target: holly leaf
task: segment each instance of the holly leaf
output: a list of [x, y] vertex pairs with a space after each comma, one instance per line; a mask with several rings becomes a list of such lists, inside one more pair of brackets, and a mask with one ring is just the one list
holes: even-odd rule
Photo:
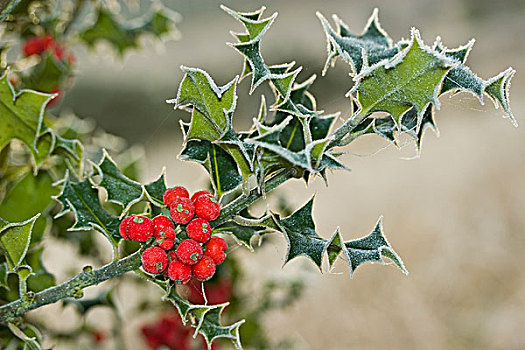
[[244, 319], [228, 326], [221, 325], [221, 313], [230, 303], [211, 305], [195, 305], [177, 295], [173, 287], [163, 299], [170, 301], [177, 309], [185, 325], [190, 319], [195, 330], [194, 337], [198, 334], [202, 334], [206, 342], [207, 348], [211, 350], [213, 339], [222, 338], [231, 339], [235, 348], [242, 349], [240, 338], [239, 329], [244, 322]]
[[428, 105], [432, 104], [439, 109], [437, 97], [443, 79], [447, 72], [455, 65], [453, 61], [425, 46], [416, 29], [412, 29], [412, 36], [410, 45], [398, 55], [390, 60], [382, 62], [375, 66], [363, 71], [356, 78], [356, 84], [349, 94], [357, 91], [357, 99], [362, 109], [359, 113], [365, 116], [375, 112], [388, 112], [398, 125], [403, 114], [413, 107], [417, 112], [418, 126]]
[[[408, 274], [403, 262], [397, 253], [393, 249], [387, 240], [383, 233], [382, 224], [382, 218], [380, 218], [377, 223], [374, 229], [369, 235], [362, 238], [350, 241], [344, 242], [344, 244], [339, 246], [345, 257], [350, 268], [350, 274], [351, 278], [357, 268], [362, 264], [368, 262], [380, 262], [385, 265], [384, 257], [388, 258], [401, 269], [403, 273]], [[333, 240], [330, 242], [334, 245], [342, 244], [340, 237], [337, 241]]]
[[510, 85], [510, 81], [515, 73], [514, 69], [510, 68], [487, 80], [484, 80], [471, 71], [469, 67], [465, 65], [469, 53], [475, 41], [473, 39], [465, 45], [455, 49], [448, 49], [442, 45], [439, 37], [434, 46], [434, 49], [456, 61], [457, 65], [450, 70], [444, 79], [440, 94], [448, 92], [456, 93], [463, 91], [468, 92], [477, 97], [483, 105], [483, 95], [486, 94], [493, 100], [495, 107], [501, 106], [504, 110], [505, 114], [516, 127], [517, 123], [511, 111], [509, 101], [508, 92]]
[[101, 178], [99, 186], [104, 188], [107, 192], [109, 201], [120, 205], [123, 207], [122, 216], [130, 209], [132, 205], [140, 201], [146, 197], [146, 189], [139, 183], [130, 179], [123, 174], [109, 155], [106, 150], [104, 150], [102, 159], [98, 165], [95, 165], [97, 171]]
[[27, 252], [31, 239], [31, 233], [35, 222], [40, 215], [39, 213], [32, 217], [32, 218], [22, 222], [18, 222], [10, 223], [1, 218], [0, 219], [0, 246], [4, 254], [10, 270], [16, 272], [21, 265]]
[[[277, 13], [272, 14], [269, 18], [261, 18], [265, 8], [263, 7], [258, 11], [250, 13], [244, 13], [235, 11], [221, 4], [221, 8], [230, 15], [241, 22], [246, 29], [246, 33], [233, 33], [239, 42], [235, 43], [229, 43], [230, 46], [235, 49], [245, 57], [245, 65], [243, 71], [243, 77], [251, 73], [252, 79], [250, 94], [264, 81], [271, 81], [273, 87], [284, 101], [288, 100], [294, 82], [302, 67], [297, 68], [293, 71], [288, 71], [292, 66], [283, 65], [277, 66], [275, 70], [266, 65], [260, 51], [260, 42], [262, 37], [277, 17]], [[284, 71], [280, 69], [286, 67]], [[246, 61], [249, 67], [247, 69]]]
[[[17, 181], [11, 184], [0, 203], [0, 217], [10, 222], [17, 222], [40, 213], [44, 214], [36, 220], [32, 233], [32, 243], [39, 242], [44, 232], [46, 225], [46, 216], [47, 212], [53, 204], [52, 196], [57, 194], [57, 190], [53, 186], [53, 180], [48, 171], [40, 170], [36, 176], [31, 173], [28, 169]], [[26, 200], [31, 197], [31, 200]]]
[[276, 223], [274, 216], [271, 214], [267, 214], [263, 215], [259, 218], [247, 217], [249, 218], [243, 216], [244, 212], [237, 216], [232, 220], [227, 222], [217, 227], [213, 228], [213, 232], [220, 233], [230, 234], [237, 242], [242, 244], [247, 247], [250, 251], [254, 251], [253, 243], [252, 242], [254, 237], [261, 238], [266, 233], [270, 231], [279, 231], [279, 228]]
[[322, 74], [325, 75], [329, 66], [334, 66], [337, 57], [340, 57], [351, 66], [353, 74], [360, 74], [363, 69], [380, 62], [386, 59], [390, 59], [400, 51], [401, 47], [394, 44], [386, 32], [381, 27], [378, 18], [378, 9], [376, 8], [369, 19], [365, 28], [360, 35], [351, 34], [346, 24], [334, 14], [334, 20], [337, 26], [335, 31], [321, 13], [317, 12], [317, 15], [321, 22], [327, 38], [327, 43], [328, 57]]
[[235, 110], [237, 97], [236, 90], [238, 76], [227, 84], [221, 87], [217, 86], [209, 74], [200, 69], [181, 66], [181, 68], [185, 74], [179, 88], [177, 97], [166, 102], [175, 104], [175, 107], [183, 105], [190, 105], [194, 107], [190, 127], [186, 136], [187, 140], [191, 140], [195, 139], [213, 141], [220, 139], [222, 135], [228, 131], [228, 122], [229, 114]]
[[0, 119], [0, 150], [4, 148], [12, 139], [18, 139], [28, 146], [34, 163], [36, 167], [47, 157], [51, 149], [49, 145], [42, 147], [38, 147], [38, 137], [40, 136], [43, 125], [44, 110], [47, 104], [55, 95], [42, 93], [30, 90], [23, 90], [17, 93], [7, 79], [7, 73], [4, 73], [0, 78], [0, 114], [3, 116]]
[[129, 49], [133, 49], [139, 47], [139, 37], [143, 34], [147, 33], [159, 38], [169, 33], [173, 30], [173, 25], [176, 21], [175, 15], [170, 13], [166, 8], [159, 6], [156, 10], [150, 11], [140, 18], [136, 18], [132, 21], [119, 19], [117, 15], [100, 6], [97, 11], [95, 23], [86, 30], [79, 34], [80, 38], [90, 46], [94, 46], [98, 41], [105, 40], [115, 47], [120, 55]]
[[231, 117], [235, 109], [237, 100], [236, 89], [238, 76], [226, 85], [219, 87], [205, 71], [195, 68], [181, 67], [185, 74], [175, 99], [167, 100], [168, 103], [174, 103], [175, 107], [185, 105], [193, 105], [192, 116], [189, 125], [183, 124], [184, 135], [185, 143], [194, 140], [204, 140], [216, 143], [233, 157], [245, 180], [252, 172], [253, 166], [252, 157], [249, 153], [251, 146], [247, 146], [239, 139], [239, 135], [232, 129]]
[[315, 224], [312, 217], [313, 202], [314, 198], [313, 196], [304, 206], [297, 210], [288, 217], [277, 221], [288, 243], [288, 250], [285, 260], [285, 264], [294, 258], [302, 255], [312, 260], [317, 266], [321, 270], [322, 259], [328, 246], [328, 241], [320, 237], [315, 230]]
[[239, 172], [236, 162], [231, 155], [216, 145], [208, 141], [201, 141], [193, 140], [187, 142], [184, 149], [179, 156], [180, 159], [194, 161], [203, 165], [209, 173], [215, 192], [219, 198], [226, 193], [235, 189], [242, 183], [242, 177]]
[[165, 168], [163, 168], [162, 172], [158, 179], [148, 184], [144, 185], [145, 190], [148, 197], [150, 201], [158, 206], [164, 206], [163, 195], [167, 188], [166, 184], [165, 173]]
[[62, 204], [63, 208], [56, 216], [56, 218], [61, 216], [71, 211], [75, 217], [75, 222], [68, 230], [78, 231], [79, 230], [95, 230], [104, 234], [112, 244], [121, 239], [118, 230], [120, 220], [107, 212], [102, 206], [99, 199], [98, 191], [90, 182], [88, 178], [80, 182], [72, 182], [69, 173], [64, 178], [62, 190], [60, 194], [55, 199]]

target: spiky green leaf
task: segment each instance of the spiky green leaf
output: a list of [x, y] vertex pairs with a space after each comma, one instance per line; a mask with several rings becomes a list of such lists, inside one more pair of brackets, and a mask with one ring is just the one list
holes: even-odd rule
[[40, 214], [36, 214], [32, 218], [22, 222], [17, 222], [11, 223], [0, 218], [0, 246], [4, 254], [10, 270], [12, 271], [16, 271], [23, 261], [27, 252], [31, 239], [31, 235], [34, 224]]
[[377, 65], [362, 71], [356, 78], [356, 84], [351, 92], [357, 91], [357, 99], [362, 109], [360, 114], [365, 116], [375, 112], [388, 112], [398, 124], [403, 114], [413, 107], [417, 110], [418, 122], [422, 119], [424, 112], [429, 104], [439, 107], [437, 97], [443, 78], [454, 64], [451, 60], [425, 46], [421, 39], [417, 30], [413, 28], [411, 42], [409, 46], [389, 61], [383, 61]]
[[159, 6], [159, 9], [153, 9], [147, 13], [141, 18], [137, 18], [133, 21], [126, 22], [119, 18], [117, 14], [110, 12], [101, 5], [97, 10], [95, 23], [87, 29], [80, 33], [80, 38], [91, 46], [102, 40], [109, 42], [121, 55], [127, 50], [137, 48], [139, 44], [139, 37], [143, 34], [151, 34], [159, 38], [171, 32], [176, 19], [173, 14], [170, 14], [168, 10]]
[[285, 259], [285, 263], [301, 255], [309, 258], [321, 269], [323, 256], [328, 246], [328, 241], [320, 237], [315, 230], [315, 224], [312, 217], [313, 202], [314, 198], [313, 196], [305, 205], [286, 218], [279, 220], [279, 224], [285, 236], [288, 243], [288, 248], [287, 255]]
[[400, 268], [403, 273], [408, 274], [403, 262], [397, 253], [393, 249], [384, 236], [382, 226], [382, 218], [380, 218], [377, 223], [374, 229], [368, 236], [354, 240], [345, 242], [340, 247], [345, 257], [350, 268], [350, 275], [352, 276], [356, 269], [362, 264], [368, 262], [379, 262], [384, 263], [383, 256], [391, 260]]
[[244, 323], [244, 319], [228, 326], [221, 325], [221, 314], [224, 309], [229, 303], [213, 305], [195, 305], [177, 295], [174, 288], [164, 298], [172, 303], [177, 309], [185, 325], [190, 320], [192, 320], [192, 326], [195, 327], [195, 336], [200, 333], [205, 339], [208, 349], [211, 349], [212, 341], [219, 338], [231, 339], [236, 349], [242, 349], [239, 332], [239, 328]]
[[40, 136], [43, 125], [43, 119], [45, 106], [54, 96], [30, 90], [23, 90], [17, 93], [15, 91], [7, 79], [7, 73], [4, 73], [0, 79], [0, 119], [0, 150], [4, 148], [11, 140], [15, 138], [20, 140], [27, 145], [33, 157], [34, 163], [37, 165], [48, 156], [50, 149], [49, 145], [44, 145], [38, 148], [38, 137]]
[[340, 57], [351, 66], [353, 74], [359, 74], [363, 68], [376, 64], [382, 60], [391, 58], [400, 51], [400, 46], [394, 45], [388, 35], [381, 27], [378, 20], [378, 11], [376, 8], [369, 19], [365, 28], [360, 35], [351, 34], [346, 24], [336, 16], [333, 17], [337, 26], [335, 31], [322, 14], [318, 12], [317, 15], [321, 21], [327, 38], [328, 57], [323, 72], [324, 76], [329, 66], [334, 66], [336, 58]]
[[55, 198], [62, 204], [63, 208], [61, 212], [56, 215], [58, 217], [68, 212], [73, 212], [75, 216], [75, 224], [68, 230], [96, 230], [102, 233], [113, 243], [121, 239], [118, 231], [118, 227], [120, 223], [119, 219], [108, 213], [102, 206], [99, 199], [98, 191], [91, 183], [88, 179], [78, 182], [73, 182], [67, 173], [63, 185], [62, 192]]
[[146, 195], [144, 187], [139, 183], [128, 178], [122, 173], [106, 151], [104, 149], [103, 157], [99, 164], [95, 166], [100, 177], [100, 181], [99, 186], [104, 188], [107, 192], [109, 201], [119, 204], [123, 207], [123, 214], [127, 212], [132, 205], [143, 199]]

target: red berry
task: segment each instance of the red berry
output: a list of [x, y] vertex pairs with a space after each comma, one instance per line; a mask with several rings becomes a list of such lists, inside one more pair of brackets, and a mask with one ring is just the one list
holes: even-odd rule
[[199, 217], [209, 221], [213, 221], [219, 216], [220, 212], [220, 206], [217, 201], [216, 198], [210, 195], [202, 195], [195, 199], [194, 203], [195, 207], [195, 214]]
[[174, 229], [175, 227], [172, 221], [166, 216], [162, 215], [159, 215], [152, 219], [155, 227], [161, 227], [159, 226], [166, 227], [170, 227]]
[[195, 213], [195, 208], [193, 204], [189, 198], [179, 197], [172, 202], [170, 209], [170, 215], [174, 222], [178, 224], [187, 224], [193, 217]]
[[195, 278], [200, 281], [205, 281], [211, 278], [214, 274], [216, 269], [216, 265], [212, 259], [208, 256], [204, 256], [198, 263], [192, 266], [192, 273]]
[[163, 198], [164, 203], [168, 206], [171, 206], [174, 200], [179, 197], [188, 198], [189, 198], [189, 193], [185, 187], [181, 186], [175, 186], [175, 187], [167, 189], [164, 193]]
[[189, 282], [191, 278], [191, 267], [182, 263], [181, 261], [175, 260], [169, 264], [168, 269], [168, 277], [175, 282], [179, 284], [185, 284]]
[[36, 54], [40, 55], [41, 54], [52, 46], [54, 41], [53, 37], [51, 35], [41, 36], [34, 37], [27, 39], [23, 46], [22, 50], [25, 56], [30, 56]]
[[166, 252], [162, 249], [158, 247], [150, 247], [143, 252], [141, 257], [143, 269], [147, 272], [155, 274], [160, 273], [167, 267], [168, 261]]
[[176, 250], [176, 255], [178, 259], [183, 263], [187, 265], [193, 265], [197, 263], [203, 256], [203, 251], [201, 245], [196, 241], [192, 239], [187, 239], [182, 241], [179, 245]]
[[192, 195], [191, 200], [194, 202], [196, 199], [202, 195], [210, 195], [210, 196], [212, 195], [209, 191], [203, 190], [197, 192]]
[[130, 239], [127, 234], [127, 225], [129, 222], [129, 221], [133, 219], [133, 215], [131, 216], [125, 217], [122, 221], [119, 226], [119, 232], [122, 238], [126, 240], [128, 240]]
[[216, 265], [220, 264], [225, 260], [226, 256], [225, 251], [227, 250], [228, 246], [225, 240], [217, 236], [213, 236], [208, 242], [205, 246], [205, 256], [212, 258]]
[[140, 242], [144, 242], [151, 238], [154, 232], [154, 228], [153, 221], [146, 217], [142, 216], [134, 215], [132, 220], [129, 221], [126, 232], [129, 238], [129, 239]]
[[186, 229], [188, 237], [197, 241], [201, 243], [206, 243], [210, 239], [211, 235], [211, 227], [208, 221], [198, 218], [193, 220], [187, 225]]
[[154, 235], [158, 246], [165, 250], [168, 250], [172, 248], [174, 244], [175, 234], [175, 233], [174, 229], [170, 227], [156, 226], [155, 225], [154, 231]]

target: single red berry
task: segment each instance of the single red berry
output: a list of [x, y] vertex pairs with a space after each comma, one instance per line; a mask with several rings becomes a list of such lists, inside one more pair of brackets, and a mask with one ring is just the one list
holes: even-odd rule
[[193, 220], [187, 225], [186, 229], [188, 237], [197, 241], [201, 243], [206, 243], [210, 239], [211, 235], [211, 227], [208, 221], [198, 218]]
[[199, 197], [203, 195], [213, 195], [208, 191], [204, 190], [200, 190], [192, 195], [191, 199], [193, 202]]
[[191, 267], [182, 263], [182, 262], [178, 260], [174, 260], [169, 264], [168, 269], [168, 277], [172, 280], [178, 284], [185, 284], [189, 282], [191, 278], [192, 274]]
[[161, 227], [159, 226], [166, 227], [170, 227], [174, 229], [175, 227], [172, 221], [166, 216], [162, 215], [159, 215], [152, 219], [155, 227]]
[[158, 246], [165, 250], [168, 250], [172, 248], [174, 244], [175, 234], [176, 236], [174, 229], [170, 227], [156, 226], [155, 226], [154, 230], [154, 234], [156, 242]]
[[106, 340], [107, 336], [105, 332], [101, 330], [93, 330], [91, 334], [93, 338], [93, 341], [98, 344], [101, 344]]
[[216, 198], [210, 195], [202, 195], [195, 199], [194, 203], [195, 207], [195, 214], [199, 217], [209, 221], [213, 221], [219, 216], [221, 208]]
[[154, 232], [154, 228], [153, 221], [146, 217], [142, 216], [134, 215], [132, 220], [129, 221], [126, 232], [129, 238], [129, 239], [140, 242], [144, 242], [151, 238]]
[[35, 54], [39, 54], [44, 51], [40, 38], [36, 37], [32, 38], [29, 38], [24, 44], [22, 50], [25, 56], [27, 57]]
[[168, 262], [167, 256], [166, 252], [162, 249], [154, 246], [146, 249], [142, 254], [141, 258], [142, 262], [142, 266], [145, 271], [151, 273], [155, 274], [160, 273], [166, 269]]
[[187, 224], [194, 216], [195, 212], [195, 208], [193, 204], [189, 198], [177, 197], [172, 203], [170, 210], [170, 215], [174, 222], [178, 224]]
[[216, 269], [216, 265], [213, 260], [213, 259], [205, 255], [198, 263], [192, 266], [192, 273], [195, 278], [200, 281], [205, 281], [211, 278], [214, 274]]
[[183, 263], [187, 265], [193, 265], [197, 263], [204, 256], [203, 251], [201, 245], [196, 241], [192, 239], [187, 239], [182, 241], [179, 245], [176, 250], [176, 255], [178, 259]]
[[127, 234], [127, 224], [132, 220], [134, 215], [130, 215], [132, 216], [128, 216], [123, 219], [119, 226], [119, 232], [122, 238], [126, 240], [128, 240], [130, 239]]
[[164, 192], [163, 196], [163, 200], [164, 202], [168, 207], [172, 205], [173, 201], [178, 197], [189, 198], [189, 193], [185, 187], [181, 186], [177, 186], [168, 189]]
[[205, 255], [213, 259], [216, 265], [220, 264], [225, 260], [226, 256], [225, 251], [227, 250], [228, 246], [224, 239], [217, 236], [213, 236], [208, 242], [205, 246]]

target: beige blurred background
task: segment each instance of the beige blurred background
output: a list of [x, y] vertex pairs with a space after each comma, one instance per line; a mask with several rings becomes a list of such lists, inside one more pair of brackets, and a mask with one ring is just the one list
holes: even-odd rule
[[[404, 141], [402, 149], [390, 146], [377, 136], [368, 136], [350, 146], [345, 161], [352, 171], [329, 174], [329, 188], [318, 179], [307, 188], [298, 180], [283, 187], [296, 208], [317, 192], [314, 211], [319, 233], [327, 239], [339, 225], [346, 240], [369, 234], [380, 214], [384, 215], [384, 229], [391, 244], [403, 258], [410, 273], [407, 277], [393, 267], [368, 264], [361, 267], [351, 280], [343, 262], [339, 262], [333, 274], [319, 274], [306, 259], [298, 258], [281, 270], [286, 248], [283, 239], [277, 239], [253, 255], [241, 247], [235, 251], [253, 271], [254, 287], [260, 277], [285, 278], [295, 274], [305, 277], [307, 285], [303, 298], [285, 312], [273, 314], [265, 320], [274, 340], [291, 335], [299, 349], [525, 349], [525, 275], [523, 271], [525, 243], [525, 129], [513, 127], [489, 101], [483, 107], [472, 95], [461, 94], [452, 98], [441, 97], [442, 109], [437, 114], [440, 139], [427, 130], [420, 159], [411, 159], [416, 153], [414, 146]], [[109, 57], [102, 46], [93, 53], [78, 51], [78, 72], [74, 88], [69, 92], [64, 109], [72, 108], [79, 116], [96, 119], [101, 127], [145, 148], [143, 181], [153, 180], [166, 165], [169, 184], [184, 184], [194, 191], [205, 184], [206, 174], [200, 166], [177, 160], [181, 144], [178, 120], [190, 116], [164, 103], [165, 99], [174, 97], [182, 76], [179, 66], [183, 64], [206, 69], [221, 86], [240, 73], [243, 58], [224, 43], [232, 40], [229, 30], [240, 31], [241, 25], [219, 9], [219, 1], [172, 1], [168, 4], [182, 15], [180, 40], [167, 42], [165, 47], [145, 40], [143, 50], [128, 54], [121, 60]], [[524, 124], [524, 62], [525, 1], [512, 0], [372, 1], [295, 1], [222, 1], [236, 10], [255, 10], [265, 3], [268, 15], [278, 10], [279, 17], [263, 40], [262, 51], [266, 61], [271, 64], [295, 61], [304, 68], [300, 81], [315, 73], [319, 79], [311, 90], [317, 95], [319, 108], [348, 116], [349, 104], [343, 95], [351, 86], [347, 65], [341, 61], [322, 79], [320, 75], [326, 56], [325, 38], [314, 11], [320, 10], [326, 17], [336, 12], [355, 33], [360, 33], [374, 7], [378, 7], [381, 24], [394, 40], [407, 37], [412, 26], [419, 28], [426, 43], [430, 45], [439, 34], [448, 47], [456, 47], [475, 37], [477, 41], [467, 64], [485, 80], [512, 65], [517, 70], [510, 92], [512, 109], [519, 123]], [[262, 89], [248, 97], [249, 81], [244, 81], [239, 88], [239, 106], [236, 113], [236, 129], [243, 130], [255, 114]], [[141, 320], [132, 320], [126, 327], [129, 349], [141, 349], [145, 345], [135, 338]], [[71, 247], [60, 247], [60, 253], [67, 255]], [[161, 295], [152, 288], [151, 298]]]

